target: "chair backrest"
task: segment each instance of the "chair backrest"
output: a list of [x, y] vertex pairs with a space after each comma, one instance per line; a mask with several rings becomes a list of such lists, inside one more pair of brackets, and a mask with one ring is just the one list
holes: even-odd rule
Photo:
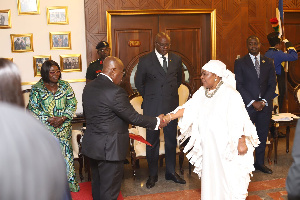
[[143, 100], [142, 96], [135, 96], [137, 97], [133, 97], [130, 101], [130, 102], [134, 108], [139, 114], [143, 114], [143, 109], [141, 107]]
[[181, 84], [179, 88], [178, 87], [179, 101], [179, 106], [182, 106], [190, 97], [190, 90], [188, 86], [184, 84]]
[[22, 91], [23, 95], [24, 103], [26, 109], [29, 102], [29, 97], [31, 90], [32, 89], [27, 89]]
[[299, 108], [300, 108], [300, 83], [294, 90], [294, 97], [296, 101]]

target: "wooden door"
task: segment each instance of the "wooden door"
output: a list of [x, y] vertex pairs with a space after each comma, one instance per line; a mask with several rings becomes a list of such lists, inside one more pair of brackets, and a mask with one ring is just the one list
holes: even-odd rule
[[123, 79], [122, 86], [125, 88], [129, 95], [135, 92], [134, 77], [137, 65], [140, 57], [154, 50], [154, 45], [155, 37], [158, 32], [165, 32], [171, 37], [171, 46], [170, 51], [182, 57], [183, 63], [184, 79], [191, 88], [194, 93], [200, 86], [200, 75], [201, 67], [212, 58], [215, 58], [215, 40], [214, 35], [215, 29], [213, 25], [215, 20], [212, 16], [214, 11], [204, 11], [192, 14], [190, 10], [186, 13], [181, 10], [174, 12], [156, 11], [138, 12], [108, 11], [107, 18], [108, 22], [108, 40], [112, 47], [112, 55], [118, 57], [123, 61], [126, 71], [126, 75]]
[[[295, 99], [294, 94], [295, 89], [300, 83], [300, 59], [298, 59], [298, 60], [290, 62], [289, 61], [288, 68], [289, 68], [288, 73], [288, 77], [287, 90], [286, 94], [288, 98], [287, 99], [288, 101], [286, 102], [287, 106], [285, 106], [283, 111], [298, 114], [300, 113], [300, 108]], [[296, 49], [298, 53], [298, 58], [300, 54], [300, 40], [299, 36], [300, 30], [300, 10], [285, 10], [284, 13], [284, 22], [285, 36], [293, 45]]]

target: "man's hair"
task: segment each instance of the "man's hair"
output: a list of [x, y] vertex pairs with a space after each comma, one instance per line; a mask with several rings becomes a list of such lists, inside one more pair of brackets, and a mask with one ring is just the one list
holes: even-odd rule
[[259, 38], [256, 36], [252, 35], [248, 37], [246, 41], [247, 41], [247, 44], [249, 40], [252, 39], [257, 39], [258, 41], [259, 42], [260, 42]]
[[18, 105], [19, 106], [24, 107], [24, 103], [22, 91], [21, 86], [21, 79], [19, 71], [17, 67], [14, 63], [9, 60], [4, 58], [0, 58], [0, 101]]

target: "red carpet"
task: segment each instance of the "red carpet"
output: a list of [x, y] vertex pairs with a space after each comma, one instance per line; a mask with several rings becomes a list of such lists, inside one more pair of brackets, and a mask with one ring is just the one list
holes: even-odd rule
[[[71, 192], [72, 199], [75, 200], [92, 200], [92, 195], [91, 182], [81, 182], [83, 183], [79, 183], [80, 189], [80, 191], [78, 192]], [[122, 196], [121, 191], [118, 198], [118, 200], [124, 200]]]

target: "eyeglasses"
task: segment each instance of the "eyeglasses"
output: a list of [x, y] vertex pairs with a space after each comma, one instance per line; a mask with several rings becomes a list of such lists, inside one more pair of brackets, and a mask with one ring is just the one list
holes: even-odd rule
[[160, 46], [162, 48], [168, 48], [172, 45], [169, 43], [161, 44], [157, 42], [155, 43]]
[[49, 74], [53, 75], [56, 74], [60, 74], [62, 72], [58, 70], [56, 71], [49, 71]]
[[107, 49], [100, 49], [97, 51], [102, 52], [108, 52], [112, 49], [108, 48], [105, 48]]

